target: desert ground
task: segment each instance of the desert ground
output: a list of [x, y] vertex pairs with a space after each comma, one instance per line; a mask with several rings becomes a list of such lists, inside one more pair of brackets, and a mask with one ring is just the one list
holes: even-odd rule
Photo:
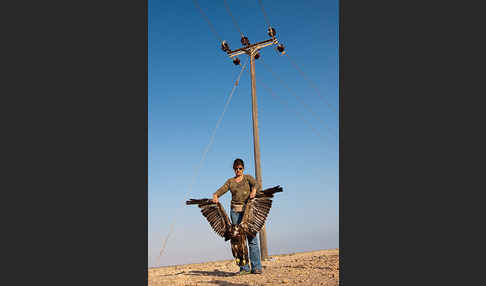
[[263, 269], [263, 274], [252, 274], [240, 276], [233, 275], [240, 269], [233, 260], [227, 260], [202, 263], [151, 268], [148, 271], [148, 286], [164, 285], [185, 286], [193, 285], [204, 286], [212, 286], [216, 285], [227, 286], [244, 286], [277, 285], [285, 284], [290, 285], [321, 285], [334, 286], [339, 284], [339, 249], [330, 249], [317, 251], [275, 255], [271, 255], [269, 260], [262, 262]]

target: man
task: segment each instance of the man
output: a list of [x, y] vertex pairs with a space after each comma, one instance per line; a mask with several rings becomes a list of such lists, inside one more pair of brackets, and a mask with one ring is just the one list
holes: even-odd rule
[[[240, 224], [243, 217], [245, 204], [248, 199], [256, 197], [256, 193], [260, 188], [258, 182], [251, 175], [243, 174], [244, 170], [244, 164], [243, 160], [238, 158], [239, 159], [234, 160], [233, 167], [235, 173], [234, 177], [228, 179], [213, 195], [213, 202], [218, 203], [218, 198], [230, 190], [232, 195], [230, 216], [233, 224]], [[249, 248], [249, 255], [251, 263], [251, 272], [248, 263], [245, 265], [240, 267], [239, 275], [243, 275], [251, 273], [257, 274], [262, 274], [262, 269], [260, 255], [260, 251], [257, 237], [247, 236]]]

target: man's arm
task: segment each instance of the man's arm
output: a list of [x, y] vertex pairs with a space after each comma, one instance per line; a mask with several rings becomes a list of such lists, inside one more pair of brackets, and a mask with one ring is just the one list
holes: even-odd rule
[[218, 203], [219, 201], [218, 196], [215, 194], [213, 194], [213, 201], [214, 203]]
[[254, 198], [256, 195], [257, 190], [260, 188], [260, 187], [257, 181], [250, 175], [249, 174], [248, 179], [249, 181], [251, 186], [250, 199]]
[[254, 187], [253, 187], [250, 193], [250, 199], [254, 198], [256, 196], [256, 192], [258, 190]]
[[217, 190], [213, 195], [213, 201], [214, 203], [218, 203], [219, 201], [218, 197], [219, 197], [225, 193], [229, 190], [229, 180], [227, 180], [224, 185]]

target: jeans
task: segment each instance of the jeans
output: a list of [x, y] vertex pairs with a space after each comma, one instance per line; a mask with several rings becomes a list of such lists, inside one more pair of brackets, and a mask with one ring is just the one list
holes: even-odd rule
[[[262, 269], [260, 257], [260, 252], [258, 240], [257, 236], [251, 237], [253, 236], [247, 236], [248, 243], [249, 249], [249, 256], [251, 264], [251, 269], [254, 270], [260, 270]], [[231, 209], [230, 214], [232, 223], [235, 224], [240, 224], [243, 217], [244, 212], [236, 212]], [[240, 267], [240, 271], [250, 271], [249, 265], [247, 264], [245, 265]]]

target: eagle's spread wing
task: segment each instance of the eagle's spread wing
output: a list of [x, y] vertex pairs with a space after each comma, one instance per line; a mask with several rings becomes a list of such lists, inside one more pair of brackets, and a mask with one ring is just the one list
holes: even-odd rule
[[243, 229], [248, 235], [254, 236], [260, 231], [264, 224], [267, 217], [272, 204], [272, 198], [274, 193], [283, 191], [283, 187], [277, 186], [265, 190], [256, 194], [255, 198], [249, 200], [246, 205], [244, 214], [240, 225]]
[[227, 240], [229, 237], [229, 232], [231, 223], [224, 209], [219, 202], [215, 203], [210, 199], [191, 199], [186, 201], [186, 205], [197, 204], [205, 218], [206, 218], [214, 231], [219, 235]]

